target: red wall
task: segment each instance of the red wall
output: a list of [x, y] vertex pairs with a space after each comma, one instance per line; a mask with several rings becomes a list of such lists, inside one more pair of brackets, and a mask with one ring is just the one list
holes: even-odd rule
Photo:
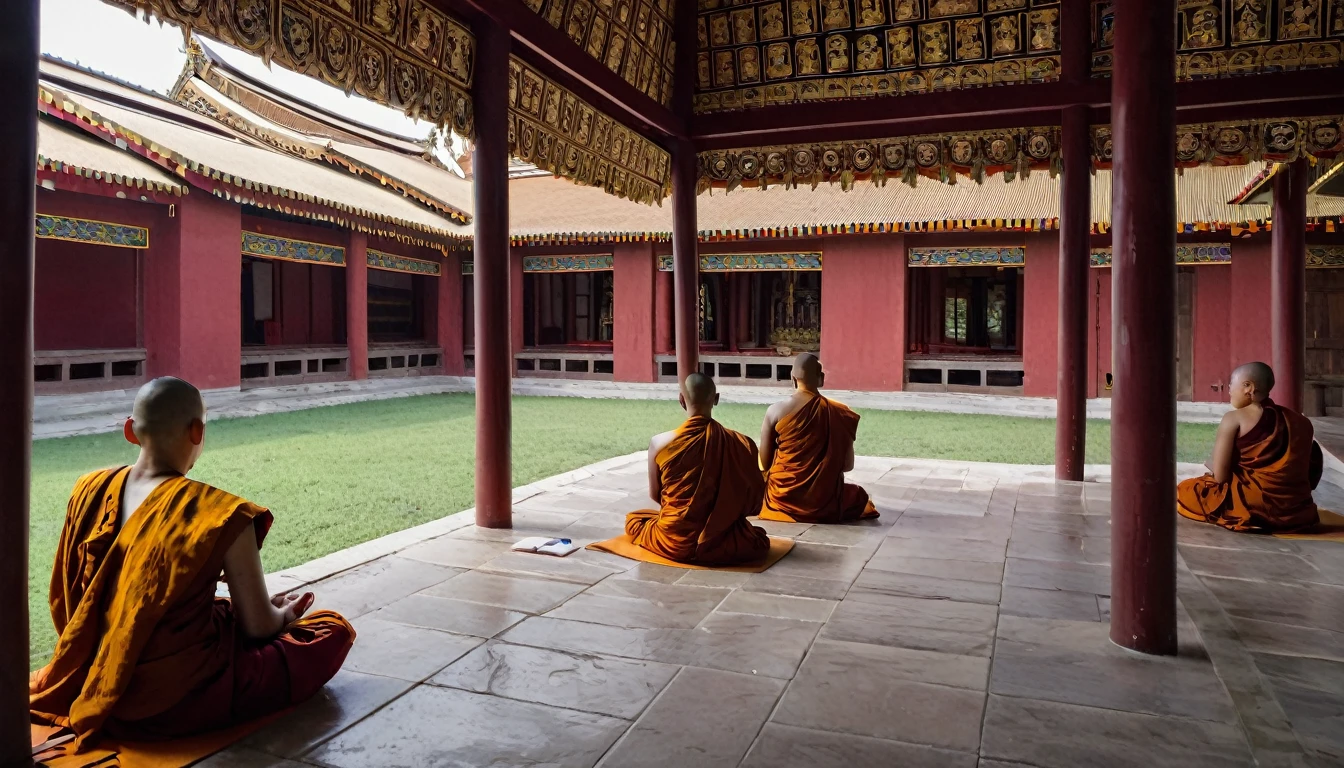
[[619, 381], [650, 382], [655, 380], [654, 356], [656, 258], [651, 244], [621, 244], [614, 247], [613, 291], [614, 295], [614, 336], [613, 340], [614, 378]]
[[[657, 354], [670, 355], [675, 353], [673, 316], [674, 312], [674, 286], [671, 272], [657, 271], [655, 279], [655, 350]], [[654, 259], [656, 263], [659, 257], [655, 255]]]
[[345, 275], [346, 287], [346, 338], [349, 357], [349, 371], [351, 380], [365, 379], [368, 375], [368, 301], [367, 234], [351, 231], [348, 235]]
[[885, 391], [903, 390], [904, 377], [906, 260], [904, 235], [865, 235], [860, 236], [827, 238], [823, 244], [821, 359], [827, 374], [826, 386], [834, 388]]
[[82, 243], [42, 239], [36, 241], [34, 320], [35, 350], [109, 349], [138, 347], [138, 303], [137, 262], [141, 250]]
[[523, 262], [524, 254], [528, 252], [523, 248], [511, 248], [509, 252], [510, 264], [509, 280], [510, 300], [510, 307], [512, 351], [515, 354], [524, 348], [524, 283]]
[[1231, 340], [1229, 364], [1234, 366], [1253, 361], [1272, 362], [1272, 349], [1270, 315], [1270, 237], [1268, 233], [1262, 233], [1252, 238], [1234, 241], [1232, 251], [1228, 326]]
[[1023, 332], [1020, 341], [1022, 351], [1024, 372], [1024, 394], [1028, 396], [1055, 397], [1058, 375], [1058, 298], [1059, 237], [1058, 232], [1030, 233], [1026, 239], [1023, 299]]
[[436, 282], [436, 305], [434, 312], [437, 344], [442, 348], [444, 373], [448, 375], [462, 375], [464, 371], [464, 345], [461, 266], [462, 256], [455, 252], [445, 257], [442, 276]]
[[240, 379], [241, 276], [240, 263], [241, 214], [238, 206], [197, 191], [176, 202], [176, 215], [157, 233], [152, 233], [145, 266], [145, 338], [150, 376], [177, 375], [204, 389], [238, 386]]
[[1225, 389], [1230, 372], [1236, 366], [1231, 361], [1231, 340], [1230, 324], [1233, 305], [1229, 296], [1232, 279], [1232, 267], [1223, 265], [1207, 265], [1194, 268], [1193, 307], [1193, 400], [1213, 402], [1226, 400], [1227, 395]]

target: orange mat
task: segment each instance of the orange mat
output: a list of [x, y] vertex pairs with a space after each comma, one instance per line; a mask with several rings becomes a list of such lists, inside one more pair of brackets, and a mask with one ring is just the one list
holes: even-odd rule
[[1344, 543], [1344, 516], [1324, 509], [1318, 509], [1319, 523], [1315, 528], [1289, 533], [1274, 534], [1275, 538], [1332, 541]]
[[[777, 522], [792, 523], [799, 523], [799, 521], [785, 513], [763, 508], [759, 515], [759, 519]], [[874, 512], [870, 514], [865, 514], [855, 520], [848, 520], [841, 522], [827, 524], [843, 525], [863, 520], [875, 519], [880, 516], [878, 512]]]
[[[258, 719], [213, 732], [170, 741], [121, 743], [108, 739], [101, 740], [96, 746], [78, 754], [67, 754], [74, 742], [68, 742], [34, 755], [39, 765], [51, 768], [184, 768], [220, 751], [291, 711], [287, 709]], [[30, 724], [30, 738], [34, 748], [63, 733], [70, 734], [69, 730], [41, 724]]]
[[747, 573], [761, 573], [768, 569], [790, 552], [794, 546], [794, 540], [783, 537], [770, 537], [770, 548], [765, 559], [755, 564], [738, 566], [708, 566], [682, 563], [665, 558], [636, 545], [629, 535], [622, 535], [618, 537], [588, 545], [587, 549], [605, 552], [638, 561], [692, 570], [706, 570]]

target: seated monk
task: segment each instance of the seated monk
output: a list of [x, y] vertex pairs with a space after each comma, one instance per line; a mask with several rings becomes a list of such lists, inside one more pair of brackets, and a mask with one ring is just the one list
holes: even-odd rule
[[1311, 492], [1322, 477], [1322, 456], [1314, 440], [1314, 427], [1306, 417], [1274, 403], [1268, 396], [1275, 383], [1272, 370], [1265, 363], [1255, 362], [1238, 367], [1231, 376], [1230, 399], [1233, 409], [1224, 416], [1217, 433], [1209, 474], [1179, 483], [1177, 494], [1178, 514], [1191, 519], [1216, 524], [1230, 530], [1265, 534], [1289, 532], [1317, 525], [1319, 517]]
[[[322, 611], [303, 617], [314, 601], [313, 594], [268, 596], [258, 550], [273, 518], [267, 509], [186, 477], [203, 450], [205, 407], [198, 389], [184, 381], [166, 376], [141, 387], [123, 434], [141, 450], [134, 466], [92, 472], [79, 479], [70, 498], [54, 566], [49, 596], [52, 618], [59, 637], [51, 662], [30, 677], [30, 714], [35, 722], [71, 728], [76, 737], [76, 751], [93, 746], [102, 735], [121, 741], [167, 740], [218, 729], [286, 708], [313, 695], [338, 671], [354, 641], [354, 630], [339, 614]], [[221, 571], [232, 599], [215, 597]]]
[[846, 406], [828, 399], [819, 393], [826, 376], [816, 355], [804, 353], [796, 359], [791, 376], [795, 389], [790, 398], [768, 408], [763, 424], [759, 453], [760, 466], [767, 472], [766, 494], [760, 515], [761, 519], [805, 523], [838, 523], [877, 517], [878, 513], [864, 489], [844, 482], [844, 473], [854, 468], [854, 444], [860, 417]]
[[766, 531], [749, 523], [746, 518], [759, 510], [763, 491], [763, 480], [755, 462], [756, 447], [748, 437], [724, 427], [710, 417], [719, 400], [714, 383], [707, 375], [696, 373], [686, 377], [679, 399], [689, 418], [679, 429], [653, 437], [648, 455], [649, 497], [660, 502], [660, 509], [635, 511], [626, 516], [626, 531], [635, 544], [665, 558], [688, 564], [715, 566], [731, 566], [757, 563], [767, 556], [770, 544]]

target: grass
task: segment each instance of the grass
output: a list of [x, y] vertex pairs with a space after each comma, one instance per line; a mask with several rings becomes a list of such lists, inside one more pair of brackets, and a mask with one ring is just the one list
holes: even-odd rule
[[[277, 519], [261, 555], [267, 571], [281, 570], [377, 537], [460, 511], [473, 505], [474, 397], [456, 394], [362, 403], [211, 423], [207, 433], [207, 447], [192, 476], [274, 509]], [[667, 402], [518, 397], [513, 400], [513, 482], [516, 486], [646, 447], [650, 435], [676, 427], [681, 411]], [[1053, 462], [1054, 421], [1038, 419], [866, 410], [855, 452], [865, 455], [1044, 464]], [[44, 664], [56, 639], [46, 604], [47, 586], [69, 491], [80, 473], [135, 461], [135, 450], [118, 433], [37, 441], [33, 449], [30, 564], [31, 664]], [[1203, 461], [1211, 449], [1215, 426], [1182, 424], [1178, 430], [1178, 460]], [[725, 405], [715, 411], [721, 423], [757, 437], [765, 406]], [[1109, 462], [1109, 422], [1088, 422], [1087, 462]]]

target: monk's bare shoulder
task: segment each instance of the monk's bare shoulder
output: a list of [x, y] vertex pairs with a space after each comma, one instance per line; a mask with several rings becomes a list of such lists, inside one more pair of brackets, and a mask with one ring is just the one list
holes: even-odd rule
[[1250, 404], [1243, 408], [1235, 409], [1225, 416], [1224, 423], [1228, 422], [1227, 417], [1232, 417], [1236, 425], [1238, 436], [1244, 436], [1256, 427], [1264, 413], [1264, 407], [1257, 404]]
[[676, 435], [676, 431], [670, 431], [655, 435], [651, 440], [649, 449], [652, 456], [656, 456], [674, 440]]
[[766, 416], [766, 421], [772, 424], [777, 424], [801, 408], [810, 400], [811, 396], [799, 392], [792, 395], [788, 398], [769, 407]]

